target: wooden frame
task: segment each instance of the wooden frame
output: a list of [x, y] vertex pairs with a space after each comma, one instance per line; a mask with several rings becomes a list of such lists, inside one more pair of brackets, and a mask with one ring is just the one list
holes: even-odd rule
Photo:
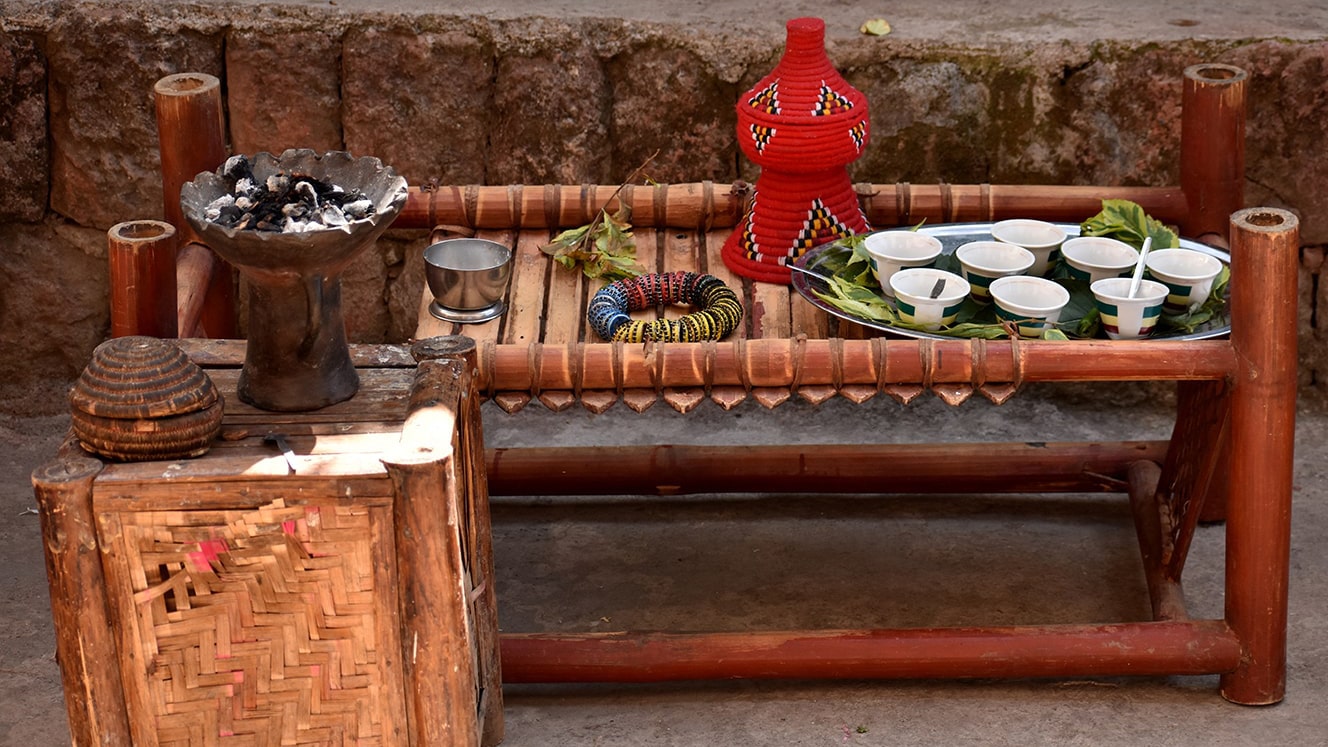
[[[808, 312], [784, 288], [739, 282], [752, 316], [735, 339], [718, 343], [622, 345], [594, 341], [579, 315], [590, 288], [576, 277], [551, 273], [539, 248], [554, 227], [584, 224], [598, 209], [630, 203], [640, 246], [659, 270], [703, 268], [721, 274], [717, 247], [742, 211], [743, 189], [705, 183], [627, 188], [616, 199], [608, 186], [414, 187], [396, 226], [474, 232], [516, 248], [513, 307], [531, 307], [502, 321], [462, 328], [447, 326], [422, 313], [418, 337], [464, 333], [477, 340], [478, 390], [512, 412], [537, 399], [555, 410], [580, 404], [598, 412], [620, 400], [638, 411], [661, 399], [684, 413], [708, 398], [728, 408], [750, 396], [770, 407], [797, 395], [814, 402], [841, 395], [857, 402], [882, 393], [906, 403], [929, 390], [954, 405], [977, 393], [1002, 403], [1027, 381], [1176, 380], [1181, 406], [1169, 441], [1052, 445], [1030, 473], [1001, 471], [1015, 445], [946, 446], [947, 470], [934, 468], [938, 446], [858, 446], [804, 453], [791, 471], [790, 447], [752, 447], [721, 465], [684, 446], [621, 449], [621, 492], [722, 491], [758, 478], [765, 489], [863, 490], [871, 476], [845, 467], [861, 456], [890, 451], [907, 491], [1100, 490], [1126, 493], [1131, 503], [1155, 620], [1111, 625], [1062, 625], [906, 630], [775, 631], [749, 634], [602, 633], [573, 635], [507, 634], [500, 637], [506, 681], [628, 681], [736, 677], [1012, 677], [1123, 674], [1221, 674], [1220, 693], [1237, 704], [1271, 704], [1284, 697], [1289, 523], [1297, 361], [1294, 305], [1258, 302], [1257, 298], [1296, 298], [1298, 225], [1292, 213], [1243, 205], [1245, 73], [1225, 65], [1198, 65], [1185, 71], [1179, 187], [1062, 187], [979, 185], [859, 185], [858, 191], [868, 217], [875, 225], [981, 220], [1020, 216], [1077, 221], [1096, 212], [1105, 196], [1133, 200], [1189, 235], [1229, 245], [1232, 253], [1232, 334], [1228, 340], [1107, 342], [885, 340]], [[1227, 499], [1226, 612], [1220, 620], [1193, 620], [1185, 612], [1180, 582], [1189, 543], [1202, 513]], [[528, 492], [538, 479], [541, 493], [589, 491], [595, 481], [556, 449], [492, 451], [487, 458], [490, 489], [496, 494]], [[662, 453], [686, 480], [661, 480], [657, 459]], [[553, 461], [561, 465], [557, 481], [549, 479]]]

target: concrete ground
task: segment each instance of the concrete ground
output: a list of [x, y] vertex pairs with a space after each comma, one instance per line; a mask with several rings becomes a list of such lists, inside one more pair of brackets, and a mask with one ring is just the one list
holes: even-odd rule
[[[576, 631], [661, 628], [692, 630], [1138, 620], [1149, 609], [1124, 496], [894, 496], [742, 495], [673, 498], [497, 498], [494, 509], [500, 626], [509, 631]], [[505, 745], [524, 747], [559, 745], [1328, 745], [1328, 545], [1318, 539], [1328, 531], [1328, 411], [1303, 410], [1298, 425], [1287, 699], [1275, 707], [1251, 708], [1228, 704], [1216, 694], [1216, 677], [952, 682], [724, 682], [634, 686], [507, 686]], [[1000, 408], [976, 399], [954, 409], [929, 396], [905, 408], [881, 397], [859, 408], [837, 399], [816, 407], [793, 401], [769, 412], [750, 402], [729, 413], [709, 404], [684, 418], [660, 404], [640, 416], [620, 405], [601, 417], [577, 409], [552, 414], [536, 404], [516, 417], [487, 408], [486, 441], [496, 446], [548, 443], [593, 446], [616, 443], [818, 443], [927, 440], [1081, 440], [1168, 436], [1170, 407], [1154, 386], [1117, 384], [1031, 388]], [[53, 451], [67, 423], [64, 417], [0, 419], [0, 560], [4, 599], [0, 615], [0, 745], [53, 745], [68, 742], [47, 599], [39, 530], [27, 474]], [[1205, 617], [1222, 614], [1223, 529], [1201, 528], [1185, 575], [1191, 612]], [[889, 465], [882, 465], [882, 485], [888, 487]]]

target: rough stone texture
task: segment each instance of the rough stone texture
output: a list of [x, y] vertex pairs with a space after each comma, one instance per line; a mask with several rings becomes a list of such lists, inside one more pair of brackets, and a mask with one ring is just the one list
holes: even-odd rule
[[571, 49], [554, 47], [558, 39], [578, 34], [573, 27], [560, 24], [554, 28], [540, 27], [540, 39], [550, 45], [502, 56], [496, 63], [493, 109], [494, 119], [489, 138], [488, 182], [520, 184], [610, 183], [613, 163], [603, 156], [611, 151], [608, 117], [610, 98], [603, 68], [592, 46], [579, 46]]
[[643, 173], [661, 183], [710, 180], [730, 181], [736, 178], [737, 145], [734, 136], [736, 117], [733, 105], [740, 92], [735, 82], [725, 80], [712, 63], [691, 50], [674, 48], [667, 39], [659, 43], [642, 46], [615, 58], [610, 65], [612, 130], [615, 135], [612, 145], [615, 183], [621, 181], [654, 154], [658, 153]]
[[415, 331], [425, 286], [423, 252], [428, 244], [428, 231], [392, 231], [388, 232], [378, 243], [380, 247], [386, 247], [384, 255], [389, 280], [385, 297], [389, 318], [389, 325], [386, 336], [387, 340], [400, 341], [411, 339]]
[[342, 149], [340, 77], [341, 36], [318, 30], [290, 30], [280, 34], [281, 44], [272, 44], [273, 30], [233, 30], [228, 36], [225, 50], [227, 95], [232, 150], [237, 153], [280, 152], [288, 148], [308, 148], [321, 152]]
[[389, 312], [384, 299], [387, 293], [390, 245], [384, 242], [378, 242], [347, 268], [342, 279], [342, 294], [343, 314], [348, 339], [360, 342], [387, 342], [387, 332], [390, 323]]
[[0, 194], [6, 196], [0, 202], [0, 221], [39, 221], [45, 213], [49, 186], [47, 130], [46, 62], [33, 37], [0, 31], [0, 101], [6, 102], [0, 105]]
[[872, 140], [865, 155], [850, 168], [856, 180], [871, 181], [1034, 183], [1061, 184], [1160, 184], [1178, 182], [1179, 126], [1182, 72], [1195, 53], [1190, 50], [1133, 49], [1104, 44], [1051, 46], [1034, 50], [997, 48], [990, 50], [921, 48], [900, 50], [897, 56], [851, 56], [846, 77], [866, 94], [872, 105]]
[[200, 30], [170, 13], [137, 15], [89, 7], [82, 12], [60, 14], [50, 29], [47, 46], [50, 67], [52, 163], [51, 209], [81, 225], [105, 229], [124, 220], [162, 217], [162, 198], [159, 174], [159, 155], [152, 95], [153, 85], [164, 76], [182, 72], [200, 72], [222, 77], [221, 38], [218, 33]]
[[1223, 61], [1244, 68], [1249, 74], [1250, 118], [1247, 124], [1247, 202], [1254, 204], [1293, 209], [1301, 218], [1302, 241], [1307, 244], [1328, 244], [1328, 192], [1323, 187], [1328, 181], [1328, 139], [1316, 126], [1328, 121], [1328, 97], [1324, 84], [1328, 77], [1328, 42], [1292, 45], [1281, 41], [1266, 41], [1233, 50]]
[[[848, 168], [855, 181], [880, 182], [936, 182], [940, 174], [968, 174], [988, 172], [991, 155], [984, 146], [990, 135], [990, 83], [983, 81], [957, 61], [949, 59], [922, 59], [901, 57], [846, 70], [846, 80], [867, 97], [871, 115], [871, 130], [866, 152]], [[946, 177], [955, 182], [960, 177]]]
[[343, 121], [345, 146], [354, 153], [376, 155], [415, 185], [432, 181], [454, 184], [484, 183], [487, 137], [492, 121], [493, 50], [473, 32], [451, 23], [442, 25], [448, 30], [424, 30], [400, 26], [355, 29], [347, 34], [343, 52]]
[[0, 321], [0, 351], [0, 411], [29, 414], [65, 411], [66, 405], [61, 395], [54, 398], [33, 395], [33, 390], [59, 394], [82, 371], [96, 345], [105, 338], [110, 323], [104, 231], [76, 228], [54, 220], [36, 224], [0, 223]]

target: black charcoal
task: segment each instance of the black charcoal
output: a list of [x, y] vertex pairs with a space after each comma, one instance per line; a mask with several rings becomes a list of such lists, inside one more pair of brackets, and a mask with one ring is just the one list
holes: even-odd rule
[[305, 174], [278, 172], [267, 177], [260, 186], [253, 177], [252, 166], [245, 156], [232, 156], [222, 166], [222, 175], [227, 181], [229, 192], [208, 205], [204, 215], [208, 220], [229, 228], [287, 232], [303, 232], [343, 226], [373, 216], [375, 212], [374, 204], [357, 190], [347, 191], [339, 185], [328, 183]]

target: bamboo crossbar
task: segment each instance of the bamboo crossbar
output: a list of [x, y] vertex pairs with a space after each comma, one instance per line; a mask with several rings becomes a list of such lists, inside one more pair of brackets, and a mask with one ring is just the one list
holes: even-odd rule
[[482, 344], [480, 352], [481, 387], [482, 391], [617, 390], [731, 386], [743, 388], [865, 385], [965, 383], [980, 386], [989, 383], [1022, 383], [1040, 381], [1133, 381], [1222, 379], [1228, 375], [1234, 360], [1230, 346], [1220, 341], [1097, 341], [924, 340], [760, 339], [700, 343], [592, 344]]
[[[601, 209], [613, 213], [626, 204], [634, 226], [706, 230], [737, 225], [752, 192], [744, 182], [726, 183], [706, 182], [618, 187], [610, 185], [539, 185], [411, 187], [407, 203], [392, 226], [396, 228], [430, 229], [440, 225], [479, 229], [567, 228], [587, 224]], [[1027, 185], [875, 184], [865, 183], [854, 186], [868, 221], [875, 226], [913, 225], [924, 220], [931, 223], [991, 221], [1017, 217], [1034, 217], [1047, 220], [1078, 222], [1100, 210], [1103, 198], [1134, 200], [1150, 214], [1169, 223], [1184, 223], [1187, 215], [1186, 194], [1178, 187], [1128, 187]]]
[[1115, 625], [1061, 625], [958, 628], [670, 634], [666, 633], [512, 634], [499, 636], [505, 682], [649, 682], [736, 678], [778, 678], [801, 679], [1043, 677], [1227, 673], [1237, 667], [1242, 655], [1242, 645], [1223, 621], [1197, 621], [1124, 623]]
[[[863, 494], [954, 493], [1121, 492], [1132, 463], [1158, 461], [1166, 455], [1167, 441], [1125, 441], [1100, 443], [976, 443], [832, 445], [801, 446], [767, 445], [710, 447], [671, 445], [599, 447], [594, 461], [584, 460], [584, 449], [576, 447], [499, 448], [490, 450], [487, 461], [490, 492], [494, 495], [680, 495], [710, 493], [859, 493]], [[612, 480], [605, 479], [602, 464], [613, 464]], [[881, 465], [889, 465], [888, 475], [882, 475]]]

